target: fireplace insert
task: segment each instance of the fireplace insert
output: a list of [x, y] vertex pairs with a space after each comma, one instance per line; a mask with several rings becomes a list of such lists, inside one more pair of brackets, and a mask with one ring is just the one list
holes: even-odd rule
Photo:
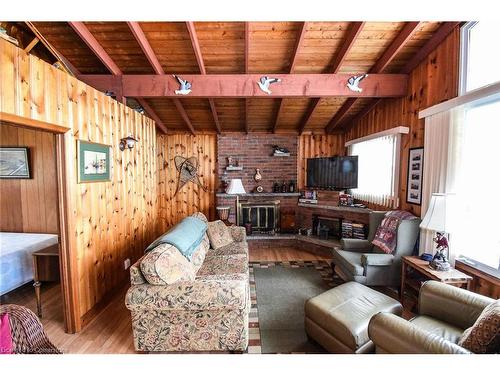
[[253, 202], [245, 201], [240, 201], [238, 208], [239, 212], [238, 215], [238, 226], [243, 226], [246, 224], [251, 223], [252, 233], [259, 233], [274, 234], [280, 231], [280, 201]]

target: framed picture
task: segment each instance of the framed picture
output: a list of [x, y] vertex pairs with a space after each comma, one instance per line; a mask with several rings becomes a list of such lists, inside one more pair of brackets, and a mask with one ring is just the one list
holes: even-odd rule
[[27, 179], [31, 178], [30, 170], [29, 157], [29, 147], [0, 147], [0, 178], [9, 179]]
[[421, 205], [422, 197], [423, 164], [423, 147], [418, 148], [412, 148], [409, 150], [408, 167], [407, 193], [407, 197], [406, 202], [412, 204]]
[[97, 182], [110, 181], [111, 172], [110, 153], [111, 146], [95, 143], [83, 141], [78, 141], [78, 183], [93, 182]]

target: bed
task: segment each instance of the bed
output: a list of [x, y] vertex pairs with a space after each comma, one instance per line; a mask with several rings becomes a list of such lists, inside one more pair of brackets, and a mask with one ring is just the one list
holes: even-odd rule
[[32, 253], [58, 243], [58, 235], [50, 234], [26, 233], [22, 233], [0, 232], [0, 295], [7, 293], [32, 280], [33, 280], [33, 266]]

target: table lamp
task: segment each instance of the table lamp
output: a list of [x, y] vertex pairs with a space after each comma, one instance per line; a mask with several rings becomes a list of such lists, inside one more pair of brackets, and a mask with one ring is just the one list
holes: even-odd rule
[[420, 225], [421, 228], [437, 232], [433, 240], [436, 244], [436, 251], [432, 260], [429, 264], [431, 268], [441, 271], [446, 271], [450, 269], [450, 264], [447, 259], [449, 247], [446, 233], [449, 228], [449, 217], [447, 223], [447, 213], [449, 210], [449, 198], [447, 194], [433, 193], [431, 199], [428, 209]]
[[229, 183], [228, 187], [226, 190], [226, 194], [232, 195], [236, 195], [236, 225], [240, 224], [239, 223], [239, 214], [238, 210], [239, 202], [239, 195], [242, 194], [246, 194], [246, 192], [243, 186], [242, 181], [241, 179], [231, 179]]

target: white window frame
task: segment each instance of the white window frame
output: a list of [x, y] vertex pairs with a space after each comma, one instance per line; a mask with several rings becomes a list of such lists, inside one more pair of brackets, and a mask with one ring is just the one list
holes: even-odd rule
[[479, 21], [470, 21], [463, 25], [460, 30], [460, 46], [459, 75], [459, 95], [463, 95], [467, 93], [467, 78], [469, 71], [469, 67], [468, 63], [469, 57], [470, 35], [470, 31]]
[[371, 134], [367, 136], [355, 139], [345, 142], [345, 146], [348, 150], [348, 152], [350, 155], [352, 148], [348, 146], [351, 146], [355, 144], [390, 135], [395, 135], [396, 138], [395, 143], [395, 158], [393, 168], [392, 185], [394, 200], [390, 208], [395, 208], [399, 207], [400, 203], [399, 197], [400, 191], [400, 179], [401, 157], [401, 134], [409, 134], [410, 128], [403, 126], [399, 126], [387, 130]]

